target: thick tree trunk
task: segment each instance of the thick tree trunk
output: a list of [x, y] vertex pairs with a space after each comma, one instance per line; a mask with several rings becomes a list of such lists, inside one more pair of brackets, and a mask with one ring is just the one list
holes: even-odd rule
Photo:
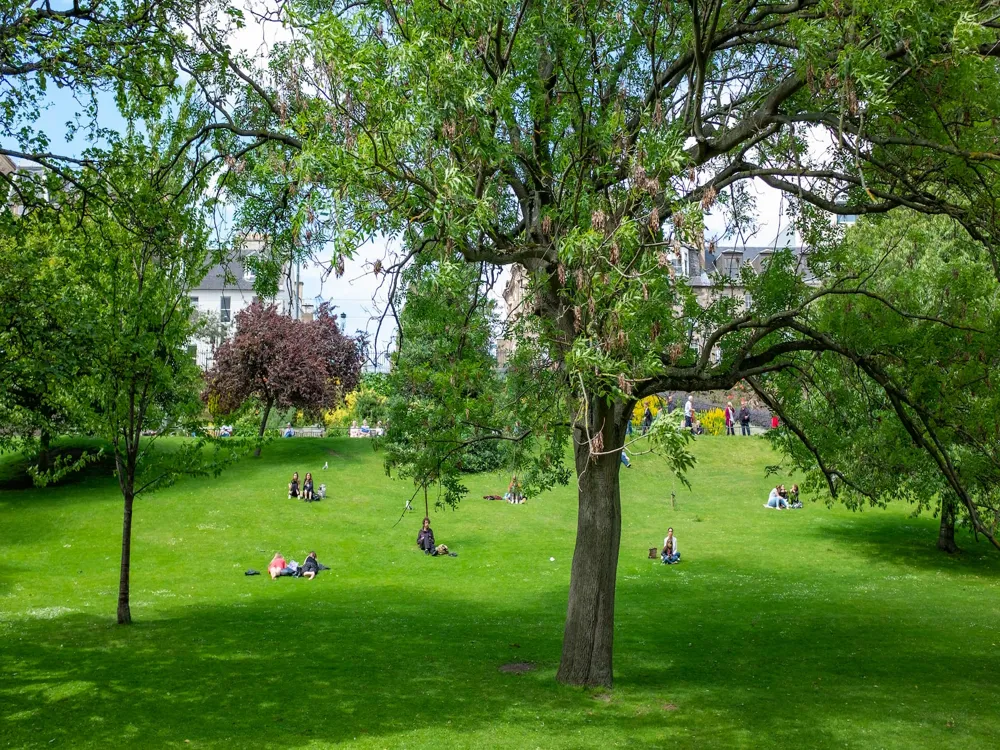
[[117, 616], [118, 624], [131, 624], [131, 617], [129, 600], [130, 590], [130, 569], [131, 535], [133, 504], [133, 487], [129, 486], [124, 491], [124, 504], [120, 577]]
[[938, 549], [942, 550], [951, 554], [956, 553], [958, 549], [955, 539], [956, 506], [952, 500], [948, 498], [943, 498], [941, 505], [941, 518], [937, 545]]
[[578, 523], [576, 543], [572, 565], [568, 607], [562, 654], [557, 679], [566, 684], [611, 687], [613, 680], [613, 641], [616, 576], [621, 528], [620, 486], [619, 482], [620, 456], [616, 449], [622, 446], [624, 430], [613, 423], [614, 409], [603, 407], [600, 414], [591, 415], [591, 425], [603, 426], [601, 451], [607, 454], [591, 458], [586, 436], [578, 431], [575, 456], [578, 479]]
[[[268, 399], [264, 408], [258, 436], [259, 441], [262, 439], [266, 429], [266, 426], [270, 411], [273, 405], [273, 399]], [[259, 442], [254, 452], [254, 457], [259, 457], [261, 453], [261, 446]]]

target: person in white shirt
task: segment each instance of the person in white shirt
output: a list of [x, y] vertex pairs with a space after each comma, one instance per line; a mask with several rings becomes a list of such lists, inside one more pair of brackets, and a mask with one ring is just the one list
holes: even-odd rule
[[692, 398], [690, 395], [684, 405], [685, 427], [690, 428], [692, 427], [694, 412]]
[[784, 494], [784, 485], [779, 485], [772, 489], [769, 495], [768, 500], [764, 507], [778, 509], [788, 509], [789, 506], [786, 498]]
[[664, 542], [661, 558], [664, 564], [677, 564], [680, 560], [680, 554], [678, 549], [677, 540], [673, 532], [673, 527], [668, 529]]

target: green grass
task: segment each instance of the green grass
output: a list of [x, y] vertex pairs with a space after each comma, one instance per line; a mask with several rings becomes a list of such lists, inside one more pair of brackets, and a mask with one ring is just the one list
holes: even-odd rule
[[[622, 475], [624, 528], [618, 580], [615, 689], [609, 694], [555, 684], [575, 527], [575, 493], [568, 487], [520, 506], [483, 501], [482, 494], [502, 492], [509, 477], [471, 477], [469, 499], [457, 510], [432, 514], [436, 535], [461, 555], [447, 560], [424, 557], [414, 546], [421, 510], [396, 523], [411, 487], [386, 478], [368, 441], [280, 440], [215, 480], [187, 480], [137, 503], [134, 534], [133, 627], [121, 628], [114, 621], [121, 503], [112, 480], [91, 475], [64, 487], [0, 492], [0, 747], [321, 748], [342, 745], [365, 748], [651, 748], [964, 748], [1000, 746], [1000, 556], [963, 537], [964, 554], [950, 559], [934, 551], [935, 521], [908, 517], [908, 507], [857, 514], [810, 503], [800, 512], [763, 510], [769, 481], [763, 468], [775, 459], [760, 439], [702, 438], [691, 492], [679, 489], [676, 510], [670, 508], [671, 479], [653, 457], [641, 457]], [[249, 566], [263, 571], [276, 549], [300, 561], [311, 547], [332, 570], [313, 581], [242, 576]], [[330, 488], [330, 500], [311, 505], [286, 501], [284, 486], [292, 470], [311, 471]], [[685, 562], [668, 568], [645, 558], [674, 525]], [[503, 663], [536, 662], [537, 671], [519, 676], [497, 671]]]

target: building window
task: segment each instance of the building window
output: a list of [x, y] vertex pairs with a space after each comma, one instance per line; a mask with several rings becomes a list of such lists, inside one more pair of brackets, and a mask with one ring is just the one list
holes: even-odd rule
[[852, 225], [856, 223], [857, 219], [857, 215], [851, 214], [838, 214], [836, 218], [836, 223], [839, 225]]
[[249, 254], [244, 257], [243, 265], [244, 267], [244, 279], [251, 282], [255, 281], [256, 274], [254, 268], [257, 258], [255, 254]]
[[199, 297], [195, 296], [190, 296], [190, 300], [192, 307], [196, 310], [198, 309], [199, 301]]
[[231, 319], [231, 298], [226, 296], [220, 297], [220, 320], [224, 323], [229, 323]]

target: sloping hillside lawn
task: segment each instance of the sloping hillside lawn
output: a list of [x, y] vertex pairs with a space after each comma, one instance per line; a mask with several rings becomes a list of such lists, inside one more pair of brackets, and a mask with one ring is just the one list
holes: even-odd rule
[[[387, 478], [370, 442], [344, 439], [278, 441], [217, 479], [187, 480], [137, 503], [133, 551], [133, 627], [114, 624], [121, 510], [114, 479], [92, 474], [60, 487], [0, 491], [0, 748], [607, 748], [1000, 748], [1000, 556], [962, 534], [963, 554], [950, 559], [934, 550], [936, 522], [902, 507], [857, 514], [807, 501], [804, 510], [783, 512], [762, 509], [775, 456], [760, 438], [699, 438], [692, 493], [678, 486], [676, 508], [669, 502], [674, 483], [657, 458], [641, 456], [622, 474], [624, 527], [618, 580], [615, 689], [609, 693], [555, 684], [575, 529], [576, 495], [571, 486], [516, 506], [481, 499], [504, 491], [510, 476], [469, 477], [470, 496], [457, 511], [432, 511], [433, 530], [459, 557], [427, 558], [414, 547], [423, 498], [400, 520], [411, 485]], [[333, 569], [313, 581], [243, 576], [248, 567], [264, 571], [275, 550], [300, 561], [311, 548]], [[329, 490], [327, 501], [309, 505], [285, 499], [285, 486], [292, 471], [311, 471]], [[684, 562], [669, 568], [646, 557], [673, 525]], [[512, 662], [535, 665], [524, 674], [499, 671]]]

